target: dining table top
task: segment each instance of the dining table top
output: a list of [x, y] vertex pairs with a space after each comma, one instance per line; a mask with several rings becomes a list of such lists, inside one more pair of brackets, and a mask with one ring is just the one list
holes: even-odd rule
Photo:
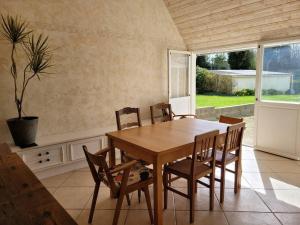
[[214, 121], [210, 121], [198, 119], [190, 118], [186, 118], [182, 119], [176, 120], [155, 124], [139, 127], [118, 131], [107, 133], [107, 136], [115, 140], [119, 140], [123, 142], [126, 142], [152, 152], [157, 154], [165, 152], [194, 142], [194, 136], [202, 134], [211, 131], [215, 130], [219, 130], [220, 134], [226, 134], [227, 130], [228, 124], [221, 123]]

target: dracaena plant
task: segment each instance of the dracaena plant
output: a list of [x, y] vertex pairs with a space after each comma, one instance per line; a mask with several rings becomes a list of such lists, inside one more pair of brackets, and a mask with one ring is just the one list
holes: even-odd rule
[[[9, 15], [5, 16], [1, 15], [1, 22], [0, 33], [2, 37], [8, 41], [11, 45], [11, 52], [10, 57], [11, 61], [10, 72], [14, 82], [14, 98], [18, 114], [18, 118], [21, 119], [22, 117], [23, 110], [22, 110], [25, 93], [27, 87], [29, 82], [34, 78], [40, 79], [41, 76], [48, 73], [48, 69], [52, 66], [50, 63], [52, 53], [50, 50], [48, 43], [48, 37], [44, 37], [42, 34], [36, 35], [28, 28], [28, 24], [19, 17], [17, 16], [13, 17]], [[26, 56], [26, 63], [21, 75], [19, 73], [19, 69], [16, 62], [16, 52], [19, 47], [25, 52]], [[21, 79], [21, 82], [18, 82], [18, 79]]]

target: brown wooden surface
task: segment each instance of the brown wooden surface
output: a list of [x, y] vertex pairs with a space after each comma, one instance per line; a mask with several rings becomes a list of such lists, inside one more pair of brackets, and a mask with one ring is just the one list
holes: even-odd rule
[[[225, 136], [228, 125], [216, 122], [186, 118], [185, 119], [177, 120], [141, 127], [107, 133], [111, 147], [115, 147], [129, 153], [137, 158], [144, 160], [149, 163], [153, 163], [154, 189], [153, 187], [154, 195], [154, 221], [156, 225], [163, 225], [162, 194], [162, 166], [167, 163], [192, 154], [193, 150], [194, 136], [215, 130], [219, 130], [221, 135], [217, 142], [222, 142], [225, 140], [221, 137]], [[115, 154], [110, 154], [110, 163], [115, 163]]]
[[8, 145], [4, 143], [3, 143], [1, 144], [0, 145], [0, 156], [9, 154], [10, 153], [11, 153], [10, 149]]
[[24, 163], [18, 155], [7, 150], [8, 146], [1, 143], [0, 148], [1, 155], [0, 156], [0, 224], [11, 225], [75, 225], [76, 223], [71, 217], [41, 183]]

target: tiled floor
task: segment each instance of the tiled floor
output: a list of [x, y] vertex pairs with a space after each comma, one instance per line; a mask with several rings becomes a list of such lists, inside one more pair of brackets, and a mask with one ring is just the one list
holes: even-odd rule
[[[243, 152], [243, 167], [242, 188], [240, 193], [235, 195], [233, 191], [233, 176], [227, 172], [226, 185], [225, 202], [222, 208], [219, 203], [219, 189], [217, 184], [215, 196], [215, 211], [209, 212], [208, 197], [209, 197], [207, 188], [199, 187], [197, 195], [195, 218], [194, 224], [213, 225], [278, 225], [282, 224], [291, 225], [300, 225], [300, 163], [280, 157], [258, 151], [254, 151], [248, 147], [244, 147]], [[94, 184], [88, 168], [60, 175], [42, 180], [42, 181], [49, 190], [80, 225], [87, 224], [87, 220], [91, 203], [91, 198]], [[168, 209], [164, 211], [164, 225], [184, 225], [189, 224], [189, 220], [188, 201], [182, 197], [170, 192], [169, 197]], [[127, 225], [137, 225], [150, 224], [145, 199], [139, 204], [137, 200], [137, 194], [136, 192], [131, 195], [132, 206], [128, 207], [125, 200], [118, 224]], [[109, 198], [109, 189], [102, 185], [94, 217], [93, 224], [106, 225], [111, 224], [116, 201]], [[186, 182], [179, 180], [173, 184], [179, 189], [184, 190], [186, 187]]]

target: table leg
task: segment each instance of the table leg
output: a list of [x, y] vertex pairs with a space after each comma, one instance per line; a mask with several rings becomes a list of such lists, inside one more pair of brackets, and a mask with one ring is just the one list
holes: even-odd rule
[[154, 163], [153, 165], [154, 185], [153, 191], [154, 193], [154, 225], [163, 225], [163, 218], [162, 199], [162, 164], [158, 158]]
[[[115, 153], [115, 149], [113, 144], [113, 140], [109, 138], [108, 139], [108, 147], [109, 147], [113, 150], [109, 151], [109, 167], [112, 167], [116, 165]], [[110, 197], [113, 198], [114, 196], [112, 190], [110, 190]]]
[[112, 167], [116, 165], [115, 150], [113, 143], [113, 140], [109, 138], [108, 139], [108, 147], [109, 147], [113, 150], [109, 151], [109, 167]]

